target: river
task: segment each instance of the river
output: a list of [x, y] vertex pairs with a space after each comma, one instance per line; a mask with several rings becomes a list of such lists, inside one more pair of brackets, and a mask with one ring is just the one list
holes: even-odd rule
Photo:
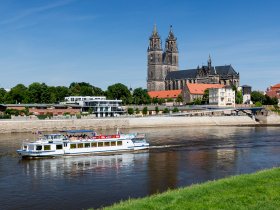
[[[103, 156], [84, 156], [29, 160], [20, 160], [15, 151], [20, 147], [22, 140], [36, 138], [31, 134], [1, 134], [0, 139], [0, 209], [86, 209], [92, 207], [97, 208], [130, 198], [142, 197], [167, 190], [238, 174], [254, 172], [258, 170], [280, 166], [280, 127], [208, 127], [198, 126], [193, 127], [162, 129], [137, 129], [137, 131], [146, 133], [151, 146], [150, 151], [138, 153], [127, 153]], [[124, 132], [136, 132], [131, 129]], [[113, 131], [102, 131], [108, 133]]]

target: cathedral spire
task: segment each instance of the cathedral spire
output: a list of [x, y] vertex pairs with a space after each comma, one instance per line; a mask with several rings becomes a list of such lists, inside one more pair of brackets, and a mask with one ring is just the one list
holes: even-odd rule
[[208, 69], [210, 70], [212, 65], [212, 62], [210, 54], [209, 53], [208, 63], [207, 61], [208, 65]]
[[151, 51], [162, 50], [161, 45], [161, 40], [157, 30], [156, 24], [155, 24], [153, 29], [152, 34], [149, 39], [150, 41], [148, 49], [148, 51]]
[[153, 33], [153, 35], [158, 35], [157, 32], [158, 34], [157, 29], [157, 28], [156, 24], [154, 24]]
[[166, 40], [165, 47], [165, 51], [176, 52], [178, 52], [177, 44], [176, 40], [177, 42], [177, 38], [174, 36], [173, 29], [172, 25], [170, 25], [170, 28], [168, 36]]

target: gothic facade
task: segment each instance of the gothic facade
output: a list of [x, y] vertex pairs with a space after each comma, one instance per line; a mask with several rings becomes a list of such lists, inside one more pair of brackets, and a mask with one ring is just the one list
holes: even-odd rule
[[236, 72], [231, 65], [217, 66], [212, 66], [210, 54], [207, 62], [207, 66], [203, 66], [193, 69], [183, 70], [179, 70], [178, 61], [179, 54], [177, 44], [177, 38], [175, 37], [171, 25], [170, 28], [169, 34], [165, 42], [165, 47], [163, 51], [162, 46], [161, 39], [158, 33], [156, 26], [154, 26], [153, 32], [149, 39], [149, 44], [147, 52], [148, 69], [147, 72], [147, 90], [150, 91], [173, 90], [183, 89], [186, 83], [198, 83], [217, 84], [232, 85], [239, 86], [239, 73]]

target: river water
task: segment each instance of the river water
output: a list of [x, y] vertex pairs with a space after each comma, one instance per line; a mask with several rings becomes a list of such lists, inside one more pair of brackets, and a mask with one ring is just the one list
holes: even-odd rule
[[[85, 156], [30, 160], [21, 160], [14, 151], [20, 147], [22, 140], [36, 138], [31, 134], [1, 134], [0, 139], [0, 209], [86, 209], [92, 207], [97, 208], [130, 198], [142, 197], [171, 189], [190, 185], [233, 175], [245, 173], [251, 173], [261, 169], [270, 168], [280, 166], [280, 127], [198, 127], [159, 129], [138, 129], [137, 131], [146, 133], [152, 147], [148, 152], [134, 153], [127, 153], [103, 156]], [[127, 130], [124, 132], [134, 132], [137, 130]], [[113, 131], [105, 131], [109, 133]]]

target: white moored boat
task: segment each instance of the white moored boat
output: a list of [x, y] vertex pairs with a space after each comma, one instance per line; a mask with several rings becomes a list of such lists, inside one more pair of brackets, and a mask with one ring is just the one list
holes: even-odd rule
[[69, 131], [62, 131], [67, 134], [49, 134], [45, 135], [37, 140], [33, 142], [24, 142], [21, 149], [16, 152], [23, 157], [51, 157], [55, 156], [76, 155], [84, 154], [105, 153], [115, 152], [130, 151], [148, 149], [150, 144], [147, 142], [144, 134], [126, 134], [104, 135], [96, 135], [95, 131], [89, 130], [71, 130]]

